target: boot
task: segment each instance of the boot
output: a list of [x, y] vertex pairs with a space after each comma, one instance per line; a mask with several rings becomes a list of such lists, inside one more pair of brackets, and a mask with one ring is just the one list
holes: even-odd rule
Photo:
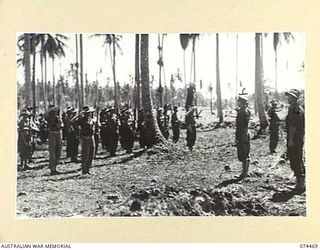
[[296, 192], [294, 193], [301, 194], [305, 192], [305, 177], [303, 176], [304, 177], [300, 176], [297, 176], [296, 179], [296, 186], [294, 191]]
[[243, 167], [241, 175], [237, 178], [240, 180], [244, 179], [246, 176], [247, 178], [249, 166], [250, 162], [250, 160], [247, 160], [242, 162], [242, 169]]

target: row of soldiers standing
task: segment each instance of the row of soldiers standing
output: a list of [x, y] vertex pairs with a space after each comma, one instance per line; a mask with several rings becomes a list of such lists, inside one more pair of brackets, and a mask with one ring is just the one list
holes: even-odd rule
[[[115, 156], [119, 140], [123, 149], [128, 153], [132, 152], [134, 142], [138, 133], [140, 146], [142, 149], [147, 145], [145, 133], [145, 123], [143, 115], [143, 109], [139, 110], [137, 125], [137, 130], [130, 111], [126, 109], [117, 114], [114, 108], [105, 108], [100, 111], [86, 106], [78, 113], [74, 108], [70, 107], [61, 115], [58, 107], [51, 105], [45, 114], [41, 114], [30, 130], [30, 123], [34, 121], [32, 113], [26, 109], [20, 113], [21, 120], [18, 123], [18, 131], [19, 135], [18, 140], [18, 149], [21, 159], [20, 169], [29, 168], [28, 164], [31, 160], [32, 152], [31, 142], [37, 137], [43, 142], [49, 141], [49, 152], [50, 156], [49, 163], [52, 176], [58, 174], [57, 167], [60, 160], [62, 145], [62, 139], [66, 139], [66, 156], [71, 159], [71, 162], [78, 163], [78, 152], [80, 141], [82, 145], [82, 168], [83, 174], [88, 174], [93, 158], [98, 152], [99, 142], [101, 142], [102, 149], [107, 150], [111, 156]], [[165, 105], [163, 109], [158, 110], [157, 120], [160, 129], [166, 139], [169, 139], [169, 124], [170, 118], [168, 114], [169, 105]], [[171, 123], [173, 134], [173, 142], [179, 141], [181, 122], [178, 116], [178, 107], [174, 106], [172, 112], [171, 119]], [[190, 132], [187, 132], [187, 144], [191, 149], [195, 141], [195, 134], [193, 137], [193, 142], [190, 142]], [[62, 129], [62, 138], [60, 133]]]

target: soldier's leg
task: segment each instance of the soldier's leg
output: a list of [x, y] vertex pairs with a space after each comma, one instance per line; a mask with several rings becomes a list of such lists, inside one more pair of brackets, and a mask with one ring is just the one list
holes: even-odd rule
[[88, 145], [89, 143], [89, 153], [88, 158], [87, 167], [86, 167], [88, 172], [89, 172], [91, 167], [92, 167], [92, 162], [94, 157], [95, 151], [95, 138], [93, 137], [89, 140]]
[[57, 133], [56, 136], [56, 165], [59, 165], [61, 155], [62, 145], [62, 139], [60, 133]]
[[55, 156], [56, 158], [55, 150], [56, 144], [55, 137], [53, 133], [49, 133], [49, 164], [51, 172], [53, 175], [56, 171], [56, 161]]
[[82, 165], [81, 163], [82, 170], [82, 174], [87, 174], [89, 172], [88, 165], [90, 149], [90, 146], [88, 138], [82, 137]]

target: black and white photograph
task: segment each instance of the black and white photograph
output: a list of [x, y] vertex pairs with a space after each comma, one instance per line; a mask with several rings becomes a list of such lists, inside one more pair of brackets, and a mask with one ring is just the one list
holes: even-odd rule
[[72, 218], [187, 216], [234, 216], [238, 217], [297, 216], [306, 217], [308, 213], [306, 193], [308, 185], [306, 173], [305, 142], [305, 90], [305, 33], [288, 31], [269, 32], [155, 33], [44, 33], [23, 32], [16, 33], [16, 95], [17, 101], [16, 128], [16, 208], [15, 215], [17, 219]]

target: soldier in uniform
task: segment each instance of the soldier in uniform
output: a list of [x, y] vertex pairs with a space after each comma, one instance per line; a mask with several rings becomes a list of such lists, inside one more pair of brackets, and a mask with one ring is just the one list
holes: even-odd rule
[[19, 169], [24, 170], [22, 169], [27, 169], [29, 168], [28, 161], [30, 157], [32, 144], [31, 146], [30, 123], [28, 116], [29, 117], [30, 113], [26, 110], [22, 110], [20, 114], [22, 118], [18, 123], [18, 150], [20, 157], [20, 165]]
[[179, 141], [180, 129], [180, 120], [179, 120], [177, 115], [178, 107], [175, 105], [173, 108], [173, 113], [171, 117], [171, 122], [173, 134], [173, 142], [175, 143]]
[[75, 116], [71, 121], [74, 126], [78, 126], [80, 128], [80, 132], [82, 151], [82, 162], [81, 166], [82, 170], [82, 174], [86, 174], [90, 175], [90, 168], [92, 167], [92, 163], [94, 156], [95, 148], [94, 150], [95, 145], [94, 140], [94, 129], [93, 112], [96, 110], [85, 105], [82, 110], [79, 115], [80, 116]]
[[287, 97], [289, 105], [289, 109], [286, 118], [287, 142], [287, 156], [290, 162], [291, 169], [292, 169], [296, 177], [296, 184], [295, 191], [298, 193], [303, 193], [305, 190], [305, 166], [303, 162], [303, 156], [304, 134], [304, 125], [305, 121], [303, 108], [298, 104], [298, 100], [300, 95], [300, 91], [296, 89], [293, 89], [285, 93]]
[[106, 112], [106, 116], [105, 125], [106, 127], [105, 132], [106, 146], [107, 150], [110, 154], [110, 156], [115, 156], [119, 137], [118, 132], [118, 122], [114, 112], [115, 112], [115, 109], [111, 108], [113, 109], [108, 109]]
[[120, 125], [119, 129], [120, 141], [121, 145], [126, 151], [126, 153], [132, 153], [132, 150], [134, 142], [134, 133], [132, 125], [130, 119], [130, 111], [126, 110], [124, 111], [123, 111], [120, 117]]
[[244, 94], [239, 94], [238, 101], [237, 99], [238, 105], [236, 109], [237, 113], [236, 122], [236, 142], [238, 159], [242, 162], [242, 172], [238, 178], [240, 180], [244, 179], [247, 176], [249, 168], [250, 162], [250, 155], [249, 157], [250, 149], [250, 137], [248, 129], [249, 122], [251, 113], [250, 112], [248, 108], [248, 100], [246, 95]]
[[163, 129], [163, 133], [164, 137], [168, 140], [169, 136], [169, 119], [168, 110], [170, 106], [167, 104], [165, 104], [163, 108], [163, 117], [162, 115], [163, 121], [162, 119], [163, 125], [162, 124]]
[[196, 108], [191, 106], [187, 108], [187, 111], [185, 115], [185, 121], [187, 130], [187, 134], [186, 138], [187, 142], [187, 145], [190, 151], [192, 151], [194, 145], [196, 140], [196, 122], [194, 118], [194, 113], [196, 109]]
[[65, 122], [66, 134], [67, 144], [66, 148], [67, 154], [67, 158], [69, 157], [71, 158], [71, 162], [77, 163], [79, 162], [77, 158], [78, 154], [79, 138], [79, 132], [78, 128], [73, 126], [71, 122], [71, 120], [75, 117], [77, 113], [75, 109], [70, 107], [67, 111], [66, 113]]
[[61, 154], [62, 143], [61, 140], [61, 130], [63, 126], [63, 124], [59, 114], [59, 108], [52, 105], [51, 105], [49, 109], [48, 115], [46, 118], [48, 123], [49, 137], [49, 155], [50, 153], [49, 163], [51, 172], [51, 176], [52, 175], [60, 174], [59, 173], [56, 168], [59, 163]]
[[276, 149], [278, 144], [279, 136], [279, 125], [280, 119], [277, 113], [276, 106], [277, 108], [277, 101], [272, 99], [271, 104], [267, 112], [267, 113], [269, 117], [269, 128], [270, 132], [269, 145], [270, 152], [271, 154], [276, 153]]

